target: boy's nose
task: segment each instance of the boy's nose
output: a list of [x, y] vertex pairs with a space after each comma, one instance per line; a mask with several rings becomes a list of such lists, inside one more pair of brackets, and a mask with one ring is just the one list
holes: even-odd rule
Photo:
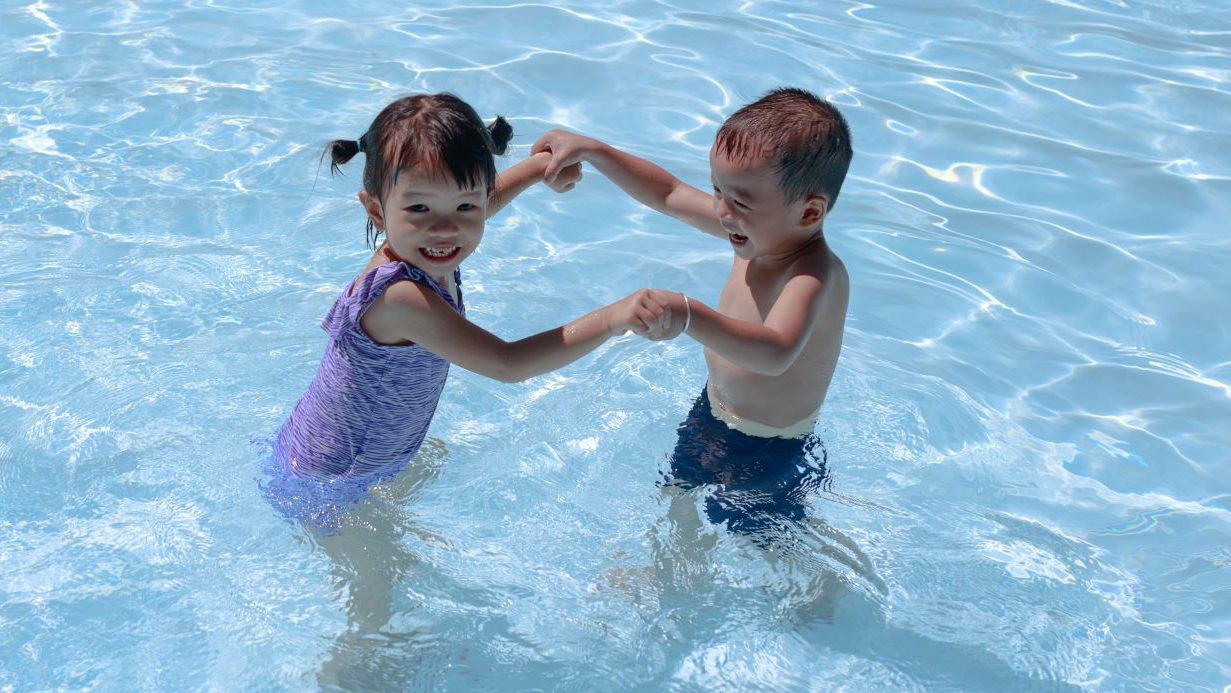
[[716, 197], [716, 211], [719, 217], [723, 219], [728, 219], [733, 217], [733, 212], [730, 205], [721, 197]]

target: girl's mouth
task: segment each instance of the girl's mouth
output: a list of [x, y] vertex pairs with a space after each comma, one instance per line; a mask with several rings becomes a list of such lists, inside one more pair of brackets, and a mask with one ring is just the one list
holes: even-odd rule
[[462, 249], [457, 246], [437, 246], [439, 247], [419, 248], [420, 255], [430, 262], [439, 263], [445, 263], [455, 258]]
[[741, 247], [747, 243], [748, 239], [747, 237], [739, 234], [733, 233], [729, 233], [729, 237], [730, 241], [733, 245], [737, 247]]

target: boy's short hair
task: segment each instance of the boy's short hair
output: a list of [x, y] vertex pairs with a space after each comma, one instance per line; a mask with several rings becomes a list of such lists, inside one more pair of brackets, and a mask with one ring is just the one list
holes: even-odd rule
[[738, 110], [721, 125], [716, 136], [715, 146], [729, 158], [736, 159], [764, 156], [771, 159], [779, 176], [779, 187], [787, 203], [795, 202], [810, 194], [822, 194], [827, 198], [831, 209], [836, 200], [853, 156], [850, 133], [845, 119], [834, 105], [804, 90], [796, 88], [778, 88]]

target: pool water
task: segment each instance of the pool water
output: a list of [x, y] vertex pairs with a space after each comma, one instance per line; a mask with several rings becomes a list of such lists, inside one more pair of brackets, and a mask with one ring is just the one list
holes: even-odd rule
[[[0, 690], [834, 690], [1220, 690], [1231, 681], [1231, 344], [1228, 215], [1231, 210], [1231, 8], [1214, 0], [939, 3], [621, 1], [520, 3], [420, 2], [404, 9], [374, 3], [60, 3], [0, 3], [0, 435]], [[826, 235], [851, 272], [852, 296], [842, 358], [819, 423], [831, 477], [770, 555], [699, 518], [705, 493], [670, 495], [659, 487], [680, 423], [706, 379], [700, 346], [686, 338], [660, 344], [625, 337], [557, 373], [507, 386], [454, 368], [427, 444], [410, 472], [375, 493], [336, 540], [312, 536], [280, 519], [259, 491], [264, 447], [311, 378], [326, 341], [318, 321], [366, 259], [356, 165], [332, 180], [317, 158], [325, 140], [359, 135], [382, 105], [407, 92], [449, 90], [516, 128], [509, 165], [547, 128], [566, 127], [614, 142], [704, 188], [707, 150], [719, 123], [742, 104], [781, 84], [813, 89], [845, 110], [857, 154]], [[571, 194], [533, 188], [489, 222], [486, 240], [464, 268], [470, 317], [508, 340], [554, 326], [645, 285], [681, 290], [714, 304], [732, 255], [726, 245], [638, 206], [592, 170]]]

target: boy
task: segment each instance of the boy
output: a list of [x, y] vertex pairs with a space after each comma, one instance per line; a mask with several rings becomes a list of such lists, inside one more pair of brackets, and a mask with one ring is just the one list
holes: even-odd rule
[[780, 519], [803, 520], [803, 496], [824, 480], [824, 452], [812, 431], [839, 357], [849, 294], [848, 272], [824, 240], [823, 223], [836, 200], [853, 154], [846, 120], [833, 105], [801, 89], [782, 88], [740, 109], [721, 125], [710, 153], [713, 194], [688, 186], [662, 168], [593, 139], [554, 129], [535, 142], [531, 153], [551, 152], [544, 180], [559, 192], [571, 188], [575, 175], [557, 185], [556, 173], [584, 160], [640, 202], [729, 242], [736, 255], [716, 310], [684, 294], [660, 293], [675, 318], [672, 330], [683, 330], [704, 346], [709, 380], [680, 431], [671, 471], [676, 486], [718, 485], [721, 489], [707, 499], [707, 513], [714, 522], [727, 521], [731, 530], [762, 537]]

